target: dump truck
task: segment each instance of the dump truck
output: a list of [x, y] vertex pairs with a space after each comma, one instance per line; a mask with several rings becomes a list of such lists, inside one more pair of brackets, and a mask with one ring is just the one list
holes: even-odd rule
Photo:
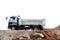
[[8, 22], [8, 29], [12, 29], [10, 30], [14, 29], [17, 30], [21, 30], [26, 29], [24, 30], [29, 29], [36, 30], [34, 29], [43, 30], [43, 26], [45, 26], [45, 19], [21, 19], [21, 17], [19, 16], [9, 16], [11, 17], [6, 17], [6, 18]]

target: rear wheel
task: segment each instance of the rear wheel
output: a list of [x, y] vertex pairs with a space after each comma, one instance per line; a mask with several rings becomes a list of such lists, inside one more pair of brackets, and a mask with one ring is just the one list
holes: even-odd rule
[[39, 30], [39, 27], [38, 26], [34, 26], [34, 30]]
[[41, 25], [39, 25], [39, 29], [42, 30], [43, 30], [43, 26]]
[[38, 26], [34, 25], [31, 25], [31, 29], [34, 30], [38, 30]]
[[39, 25], [34, 25], [30, 27], [34, 30], [43, 30], [43, 26]]

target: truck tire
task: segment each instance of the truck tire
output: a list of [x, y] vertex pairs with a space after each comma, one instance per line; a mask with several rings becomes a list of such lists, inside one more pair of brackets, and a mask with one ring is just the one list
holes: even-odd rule
[[13, 27], [12, 25], [12, 30], [19, 30], [19, 26], [14, 25]]
[[13, 25], [12, 30], [15, 30], [15, 27]]
[[38, 27], [36, 25], [32, 25], [34, 26], [31, 26], [32, 30], [38, 30]]
[[7, 28], [12, 30], [12, 26], [7, 26], [9, 27]]
[[41, 25], [39, 25], [39, 29], [42, 30], [43, 30], [43, 26]]
[[13, 26], [9, 26], [8, 29], [14, 30], [16, 28]]
[[33, 25], [32, 29], [35, 30], [43, 30], [43, 26], [39, 25]]

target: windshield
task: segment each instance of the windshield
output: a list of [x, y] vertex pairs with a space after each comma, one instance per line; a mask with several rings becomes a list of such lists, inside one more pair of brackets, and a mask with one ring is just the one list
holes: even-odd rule
[[16, 17], [12, 16], [11, 18], [10, 16], [9, 22], [16, 22]]
[[15, 17], [11, 17], [9, 18], [15, 20]]

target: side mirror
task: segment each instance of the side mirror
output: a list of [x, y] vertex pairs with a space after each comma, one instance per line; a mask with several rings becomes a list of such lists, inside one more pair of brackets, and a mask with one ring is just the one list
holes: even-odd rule
[[6, 17], [6, 22], [8, 18], [9, 17]]

